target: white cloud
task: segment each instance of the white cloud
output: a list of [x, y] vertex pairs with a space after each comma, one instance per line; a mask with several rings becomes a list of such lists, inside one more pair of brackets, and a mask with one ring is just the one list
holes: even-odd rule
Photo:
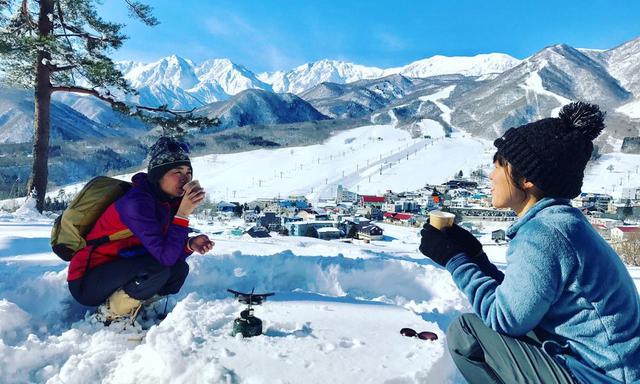
[[386, 32], [378, 32], [376, 35], [377, 38], [382, 45], [389, 50], [401, 50], [407, 47], [406, 43], [399, 37], [393, 34]]

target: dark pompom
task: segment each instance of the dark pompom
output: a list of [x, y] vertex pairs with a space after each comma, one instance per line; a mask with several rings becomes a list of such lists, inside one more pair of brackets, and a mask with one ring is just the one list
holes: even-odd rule
[[601, 133], [605, 126], [604, 121], [605, 113], [602, 112], [597, 105], [578, 101], [564, 106], [559, 113], [559, 117], [566, 125], [570, 129], [580, 131], [583, 135], [591, 140], [593, 140]]

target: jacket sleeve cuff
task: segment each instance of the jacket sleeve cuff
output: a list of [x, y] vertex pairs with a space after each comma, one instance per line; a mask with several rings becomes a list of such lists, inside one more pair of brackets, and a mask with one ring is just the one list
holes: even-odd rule
[[189, 226], [189, 220], [185, 218], [177, 216], [174, 216], [172, 223], [182, 227], [184, 227], [188, 228]]
[[446, 268], [452, 275], [456, 269], [460, 266], [467, 263], [472, 263], [472, 260], [464, 253], [459, 253], [453, 257], [448, 261], [446, 265]]

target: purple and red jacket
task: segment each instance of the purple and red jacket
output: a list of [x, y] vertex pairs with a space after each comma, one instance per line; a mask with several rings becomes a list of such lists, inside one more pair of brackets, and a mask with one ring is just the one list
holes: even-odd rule
[[127, 193], [110, 205], [100, 217], [86, 237], [90, 240], [109, 235], [128, 228], [134, 235], [120, 240], [116, 240], [100, 245], [95, 248], [88, 246], [78, 251], [73, 257], [69, 267], [67, 280], [71, 281], [81, 278], [87, 270], [92, 269], [100, 265], [115, 261], [122, 257], [135, 257], [148, 253], [164, 266], [172, 266], [178, 261], [184, 259], [192, 253], [187, 247], [189, 228], [189, 221], [174, 216], [182, 198], [165, 201], [159, 197], [149, 184], [145, 173], [138, 173], [132, 177], [133, 186]]

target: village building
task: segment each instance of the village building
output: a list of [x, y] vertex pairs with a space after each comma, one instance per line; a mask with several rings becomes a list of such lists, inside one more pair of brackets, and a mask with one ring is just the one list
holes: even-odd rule
[[238, 205], [237, 203], [231, 203], [223, 201], [221, 201], [217, 204], [217, 208], [218, 212], [233, 212], [237, 209]]
[[622, 191], [621, 195], [621, 199], [624, 200], [640, 201], [640, 187], [635, 187], [631, 188], [623, 188]]
[[357, 238], [368, 241], [377, 240], [383, 240], [383, 229], [373, 224], [367, 224], [365, 225], [358, 225], [357, 230]]
[[419, 211], [419, 205], [417, 202], [410, 200], [398, 200], [394, 202], [388, 202], [383, 205], [382, 208], [383, 211], [392, 212], [412, 212]]
[[248, 210], [250, 211], [244, 211], [242, 217], [243, 218], [245, 223], [255, 223], [258, 217], [258, 214], [252, 210]]
[[250, 237], [255, 238], [262, 238], [271, 237], [267, 228], [260, 226], [253, 226], [246, 232]]
[[383, 220], [383, 211], [379, 208], [371, 206], [367, 206], [369, 207], [359, 207], [355, 212], [356, 215], [367, 217], [371, 219], [372, 220]]
[[330, 227], [324, 227], [316, 229], [318, 237], [318, 239], [326, 240], [330, 240], [337, 239], [341, 238], [341, 232], [338, 228]]
[[612, 196], [606, 194], [594, 193], [587, 193], [583, 192], [578, 196], [571, 201], [572, 205], [577, 208], [587, 208], [592, 207], [602, 212], [607, 211], [609, 203], [613, 200]]
[[410, 225], [415, 223], [415, 219], [413, 214], [407, 213], [399, 213], [385, 212], [383, 216], [385, 222], [394, 223], [399, 223], [405, 225]]
[[461, 219], [478, 219], [496, 221], [512, 221], [518, 217], [512, 209], [501, 209], [478, 207], [452, 207], [448, 210]]
[[298, 212], [297, 216], [301, 217], [304, 221], [312, 221], [329, 220], [329, 216], [328, 215], [325, 211], [317, 209], [309, 208], [305, 209], [303, 209]]
[[453, 179], [455, 180], [450, 180], [445, 183], [447, 189], [454, 189], [458, 188], [469, 189], [476, 189], [478, 185], [478, 183], [477, 182], [461, 179]]
[[367, 195], [364, 195], [360, 196], [360, 206], [363, 207], [375, 207], [381, 209], [385, 202], [385, 198], [380, 196]]
[[270, 231], [279, 231], [281, 228], [281, 218], [273, 212], [263, 212], [263, 214], [259, 215], [256, 220], [256, 225], [262, 227], [266, 228]]
[[317, 229], [327, 227], [337, 227], [338, 223], [333, 221], [299, 221], [295, 222], [289, 222], [285, 225], [287, 229], [290, 236], [300, 236], [317, 237]]
[[611, 230], [611, 240], [618, 242], [624, 241], [635, 240], [640, 239], [640, 226], [619, 226], [621, 227], [616, 227]]
[[506, 241], [506, 234], [505, 230], [501, 229], [499, 229], [491, 232], [491, 237], [492, 241], [497, 242], [495, 243], [502, 241]]
[[336, 196], [336, 202], [339, 203], [344, 202], [357, 203], [359, 198], [357, 193], [349, 191], [350, 190], [345, 189], [342, 185], [338, 185], [337, 187]]

